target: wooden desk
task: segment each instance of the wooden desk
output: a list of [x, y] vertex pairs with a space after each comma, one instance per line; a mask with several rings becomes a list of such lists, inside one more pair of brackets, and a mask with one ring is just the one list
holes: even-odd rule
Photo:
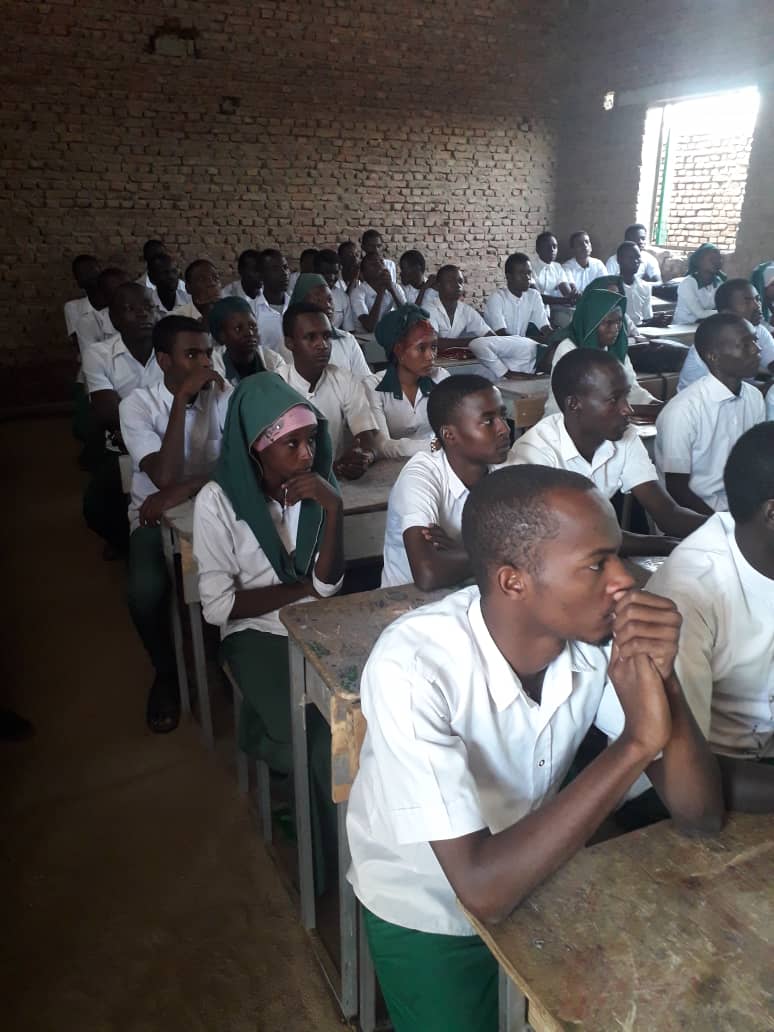
[[637, 332], [649, 338], [656, 338], [670, 340], [686, 344], [689, 346], [693, 343], [694, 337], [698, 324], [674, 324], [666, 327], [638, 327]]
[[[719, 837], [700, 839], [681, 836], [668, 820], [581, 851], [502, 923], [493, 929], [470, 919], [510, 979], [527, 996], [529, 1026], [537, 1032], [609, 1032], [626, 1029], [630, 1032], [756, 1032], [774, 1028], [774, 934], [774, 816], [734, 814]], [[518, 1016], [504, 1015], [500, 1029], [519, 1028]]]

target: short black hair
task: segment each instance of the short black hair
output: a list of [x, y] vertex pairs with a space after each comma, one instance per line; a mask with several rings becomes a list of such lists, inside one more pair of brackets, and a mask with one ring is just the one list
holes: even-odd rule
[[409, 249], [402, 254], [399, 260], [399, 264], [406, 262], [407, 264], [419, 267], [424, 274], [426, 267], [426, 263], [423, 255], [418, 249]]
[[715, 307], [719, 312], [730, 309], [735, 295], [750, 286], [750, 281], [742, 277], [726, 279], [717, 289], [715, 295]]
[[190, 317], [177, 315], [166, 315], [154, 325], [152, 336], [153, 349], [157, 353], [171, 354], [177, 335], [186, 332], [207, 334], [207, 330], [203, 324], [197, 320]]
[[439, 268], [436, 277], [436, 281], [440, 280], [442, 276], [450, 272], [460, 272], [461, 270], [458, 265], [450, 264], [445, 264]]
[[527, 263], [531, 260], [527, 254], [520, 252], [513, 252], [506, 260], [504, 264], [504, 269], [506, 276], [510, 275], [514, 267], [514, 266]]
[[366, 240], [369, 240], [375, 237], [383, 238], [381, 232], [373, 228], [369, 228], [362, 234], [361, 243], [364, 244]]
[[339, 243], [337, 248], [337, 252], [340, 259], [344, 248], [351, 247], [357, 250], [357, 246], [355, 242], [351, 240], [347, 240]]
[[534, 575], [538, 574], [542, 566], [542, 548], [545, 542], [558, 536], [559, 521], [548, 497], [551, 492], [571, 490], [584, 493], [595, 489], [592, 481], [578, 473], [540, 465], [527, 464], [502, 468], [484, 477], [472, 488], [464, 507], [462, 517], [462, 540], [471, 562], [475, 579], [484, 594], [492, 570], [505, 565], [510, 565]]
[[147, 239], [142, 248], [143, 258], [147, 264], [149, 253], [158, 251], [159, 249], [166, 250], [166, 247], [163, 241], [159, 239]]
[[446, 378], [436, 385], [428, 396], [427, 411], [427, 417], [436, 437], [440, 440], [441, 428], [453, 421], [455, 411], [460, 405], [464, 398], [473, 393], [493, 388], [493, 383], [485, 377], [474, 374], [460, 374]]
[[277, 257], [282, 258], [283, 256], [282, 252], [276, 248], [265, 248], [260, 253], [260, 262], [263, 263], [268, 259]]
[[298, 317], [302, 315], [311, 314], [317, 314], [328, 315], [319, 306], [306, 302], [300, 302], [289, 305], [284, 314], [282, 322], [284, 336], [288, 337], [292, 337], [295, 329], [295, 325]]
[[731, 516], [738, 523], [748, 522], [754, 518], [764, 503], [774, 499], [774, 421], [759, 423], [747, 431], [737, 440], [729, 455], [724, 472], [724, 484]]
[[150, 292], [144, 285], [133, 280], [129, 280], [119, 285], [113, 293], [112, 297], [109, 304], [109, 313], [112, 315], [119, 301], [127, 294], [133, 294], [139, 292], [150, 302]]
[[245, 263], [249, 260], [260, 262], [260, 251], [254, 248], [249, 248], [242, 251], [239, 255], [237, 261], [237, 267], [238, 271], [242, 269]]
[[315, 253], [314, 266], [316, 273], [323, 265], [330, 264], [340, 264], [340, 258], [337, 252], [332, 249], [325, 248], [319, 250]]
[[[103, 295], [107, 296], [107, 287], [110, 281], [120, 278], [121, 284], [125, 282], [129, 282], [130, 278], [126, 271], [115, 266], [110, 266], [100, 271], [97, 278], [97, 282], [98, 288]], [[109, 302], [110, 298], [104, 297]]]
[[535, 242], [537, 248], [545, 240], [556, 239], [556, 235], [552, 231], [545, 230], [538, 235]]
[[591, 348], [576, 348], [563, 356], [556, 364], [551, 374], [551, 388], [558, 406], [564, 412], [567, 399], [587, 387], [590, 374], [599, 369], [611, 371], [624, 369], [616, 356], [603, 349]]
[[639, 223], [635, 223], [627, 227], [624, 234], [624, 239], [629, 240], [631, 235], [637, 232], [643, 231], [647, 234], [647, 227], [643, 224]]
[[310, 255], [313, 256], [313, 260], [317, 255], [319, 250], [315, 248], [306, 248], [301, 252], [300, 257], [300, 262]]
[[79, 266], [88, 262], [92, 262], [98, 265], [98, 260], [96, 256], [84, 253], [75, 256], [72, 261], [71, 266], [71, 271], [75, 277], [77, 274], [77, 270]]
[[702, 359], [706, 362], [706, 355], [711, 348], [726, 329], [730, 327], [746, 330], [746, 321], [736, 314], [724, 312], [715, 314], [700, 322], [695, 334], [694, 343], [697, 351]]
[[616, 250], [616, 258], [620, 260], [620, 256], [622, 252], [628, 249], [636, 247], [639, 249], [639, 245], [635, 241], [629, 240], [623, 240], [618, 246]]
[[184, 279], [186, 283], [189, 282], [192, 276], [198, 267], [204, 265], [208, 265], [215, 268], [214, 264], [209, 258], [198, 258], [193, 261], [185, 268]]
[[576, 239], [582, 236], [588, 236], [590, 240], [590, 235], [587, 230], [581, 229], [582, 230], [577, 230], [572, 233], [569, 239], [569, 246], [572, 247]]
[[174, 264], [174, 260], [168, 253], [164, 252], [155, 255], [150, 258], [147, 264], [148, 270], [149, 273], [160, 265], [163, 264]]

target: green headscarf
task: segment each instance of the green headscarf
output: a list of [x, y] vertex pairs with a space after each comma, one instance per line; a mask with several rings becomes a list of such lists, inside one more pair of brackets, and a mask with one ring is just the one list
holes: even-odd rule
[[[396, 362], [393, 357], [395, 347], [406, 335], [411, 327], [418, 322], [429, 321], [431, 315], [425, 309], [414, 304], [405, 304], [389, 311], [378, 321], [374, 332], [377, 343], [384, 349], [388, 363], [386, 370], [376, 390], [392, 394], [397, 399], [403, 399], [403, 393]], [[427, 396], [436, 385], [430, 376], [418, 377], [417, 383], [422, 395]]]
[[[297, 304], [306, 301], [308, 294], [313, 290], [321, 286], [328, 288], [328, 284], [322, 275], [311, 273], [300, 273], [296, 282], [290, 298], [289, 305]], [[343, 335], [333, 326], [333, 338], [340, 339]]]
[[768, 322], [774, 314], [774, 310], [766, 295], [766, 284], [765, 275], [767, 270], [771, 267], [774, 273], [774, 261], [770, 260], [766, 260], [758, 265], [753, 271], [751, 275], [751, 282], [758, 292], [762, 311], [763, 319]]
[[[567, 335], [578, 347], [599, 348], [596, 331], [601, 322], [613, 309], [618, 308], [623, 318], [626, 312], [626, 298], [608, 289], [602, 288], [593, 289], [603, 278], [596, 280], [585, 289], [576, 307]], [[623, 363], [627, 353], [627, 339], [624, 322], [622, 317], [621, 329], [615, 342], [608, 350]]]
[[614, 285], [622, 296], [625, 296], [624, 283], [621, 274], [617, 275], [608, 275], [596, 278], [586, 287], [583, 293], [589, 292], [594, 289], [608, 289]]
[[230, 401], [223, 434], [221, 454], [214, 478], [229, 498], [237, 517], [248, 524], [280, 580], [286, 584], [292, 584], [309, 575], [324, 525], [324, 513], [319, 503], [306, 499], [302, 501], [295, 550], [292, 556], [288, 554], [275, 528], [258, 475], [259, 470], [250, 447], [263, 432], [292, 407], [303, 404], [314, 413], [318, 421], [317, 442], [313, 470], [338, 490], [338, 486], [332, 471], [332, 448], [326, 419], [276, 374], [268, 373], [241, 380]]
[[[698, 273], [698, 262], [700, 257], [704, 254], [710, 251], [720, 253], [720, 249], [716, 245], [709, 243], [705, 243], [690, 254], [688, 261], [688, 268], [687, 275], [692, 276], [700, 286], [704, 286], [699, 282]], [[727, 279], [726, 273], [719, 271], [710, 284], [705, 284], [716, 288]]]

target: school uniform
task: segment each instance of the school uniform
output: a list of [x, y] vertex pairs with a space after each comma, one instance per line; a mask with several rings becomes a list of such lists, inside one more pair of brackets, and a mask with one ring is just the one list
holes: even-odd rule
[[[701, 377], [709, 374], [709, 370], [693, 344], [689, 349], [684, 363], [681, 369], [677, 387], [678, 392]], [[774, 340], [768, 328], [762, 323], [755, 327], [748, 323], [755, 336], [760, 351], [759, 370], [766, 373], [770, 364], [774, 362]]]
[[[137, 278], [136, 282], [140, 285], [149, 290], [155, 290], [154, 285], [150, 280], [147, 271]], [[186, 293], [184, 280], [179, 279], [177, 285], [178, 292]]]
[[544, 418], [515, 442], [509, 453], [507, 464], [535, 464], [577, 472], [587, 477], [609, 499], [618, 492], [629, 493], [639, 485], [658, 480], [658, 474], [635, 428], [629, 426], [619, 441], [605, 440], [598, 446], [590, 462], [581, 455], [566, 428], [562, 412]]
[[664, 479], [668, 473], [689, 474], [689, 488], [714, 511], [726, 511], [728, 507], [723, 481], [725, 463], [734, 444], [743, 433], [766, 418], [764, 400], [757, 388], [743, 382], [738, 397], [714, 376], [710, 374], [695, 381], [670, 400], [660, 412], [656, 422], [655, 458], [659, 473]]
[[155, 353], [152, 349], [148, 360], [144, 365], [135, 359], [125, 344], [120, 334], [116, 333], [110, 339], [93, 344], [84, 356], [83, 367], [87, 387], [90, 395], [100, 391], [115, 391], [121, 399], [127, 397], [134, 389], [150, 387], [163, 379], [163, 374], [157, 362]]
[[[236, 387], [241, 379], [238, 373], [226, 356], [226, 347], [217, 344], [213, 349], [212, 356], [212, 368], [221, 375], [232, 387]], [[285, 365], [284, 360], [275, 352], [258, 344], [257, 351], [257, 356], [259, 367], [256, 372], [264, 371], [273, 372]]]
[[97, 310], [90, 303], [88, 308], [84, 311], [76, 324], [75, 329], [80, 354], [82, 359], [87, 349], [93, 344], [105, 341], [115, 336], [117, 332], [110, 319], [108, 307]]
[[392, 260], [387, 258], [382, 259], [384, 265], [388, 271], [393, 284], [398, 284], [397, 271], [396, 263]]
[[260, 341], [263, 346], [271, 349], [281, 354], [284, 346], [284, 334], [282, 326], [283, 316], [290, 302], [290, 294], [286, 293], [283, 298], [282, 303], [277, 307], [270, 305], [261, 291], [256, 299], [255, 314]]
[[191, 297], [184, 289], [182, 290], [178, 287], [172, 309], [167, 309], [162, 302], [155, 287], [151, 287], [151, 292], [153, 305], [158, 314], [158, 318], [162, 318], [172, 314], [179, 314], [178, 309], [191, 303]]
[[[648, 405], [658, 400], [638, 383], [634, 369], [627, 353], [622, 364], [625, 376], [630, 386], [628, 400], [631, 405]], [[552, 371], [560, 359], [576, 347], [571, 339], [567, 338], [560, 342], [555, 351], [552, 361]], [[552, 415], [560, 411], [552, 390], [550, 388], [544, 411], [544, 415]]]
[[363, 382], [355, 378], [348, 370], [329, 364], [314, 387], [300, 375], [292, 363], [277, 370], [279, 376], [322, 413], [328, 422], [328, 429], [331, 439], [333, 454], [336, 458], [349, 447], [346, 431], [354, 438], [361, 433], [377, 429], [377, 422], [368, 400]]
[[588, 265], [584, 268], [573, 258], [563, 264], [563, 268], [570, 282], [574, 283], [580, 294], [586, 287], [597, 278], [607, 275], [606, 267], [602, 261], [591, 256], [588, 261]]
[[[635, 278], [640, 278], [644, 276], [648, 276], [651, 282], [661, 283], [662, 279], [660, 266], [656, 257], [646, 250], [641, 249], [641, 263]], [[609, 275], [620, 275], [620, 267], [616, 253], [606, 261], [606, 270]]]
[[298, 280], [300, 275], [301, 275], [300, 271], [295, 271], [290, 273], [289, 277], [288, 286], [288, 293], [292, 295], [293, 291]]
[[337, 285], [331, 291], [333, 299], [334, 310], [333, 325], [335, 329], [342, 329], [346, 331], [353, 331], [354, 327], [350, 297], [346, 289]]
[[774, 582], [747, 563], [736, 542], [734, 520], [728, 512], [717, 513], [675, 549], [648, 583], [648, 590], [674, 600], [683, 618], [676, 667], [685, 697], [702, 731], [716, 754], [752, 760], [774, 757], [774, 591]]
[[203, 316], [192, 300], [189, 300], [174, 309], [168, 314], [190, 318], [194, 319], [198, 321], [203, 321]]
[[[417, 299], [420, 295], [421, 289], [411, 285], [403, 285], [402, 288], [408, 303], [414, 304], [418, 304]], [[420, 307], [426, 307], [426, 304], [433, 303], [438, 300], [438, 293], [435, 288], [431, 287], [424, 292]]]
[[490, 328], [496, 333], [504, 329], [512, 336], [525, 337], [530, 324], [540, 331], [547, 323], [545, 306], [538, 290], [530, 288], [517, 297], [508, 287], [502, 287], [495, 291], [487, 300], [484, 310], [484, 318]]
[[[364, 382], [370, 404], [378, 425], [379, 435], [379, 454], [386, 458], [406, 458], [422, 451], [429, 451], [434, 434], [427, 418], [427, 403], [429, 395], [424, 395], [419, 386], [413, 403], [404, 395], [397, 399], [392, 392], [376, 390], [385, 375], [384, 370], [369, 376]], [[429, 377], [435, 385], [450, 376], [447, 370], [436, 366]]]
[[542, 295], [554, 297], [563, 297], [558, 285], [563, 283], [570, 286], [572, 282], [561, 264], [555, 261], [549, 263], [545, 262], [535, 253], [531, 258], [531, 264], [533, 275], [533, 280], [537, 288]]
[[680, 282], [677, 292], [677, 301], [672, 322], [676, 325], [690, 325], [716, 314], [715, 297], [718, 283], [712, 283], [706, 286], [700, 287], [694, 276], [688, 275]]
[[77, 324], [81, 317], [92, 308], [91, 303], [88, 296], [78, 298], [67, 301], [64, 306], [64, 316], [66, 327], [66, 332], [69, 339], [76, 331]]
[[636, 327], [653, 318], [652, 293], [651, 284], [636, 276], [631, 284], [624, 283], [624, 290], [627, 301], [627, 309], [626, 316], [630, 318]]
[[221, 292], [221, 297], [237, 297], [247, 302], [257, 322], [257, 311], [261, 294], [260, 290], [254, 299], [245, 292], [240, 279], [236, 279], [225, 286]]
[[482, 316], [470, 305], [462, 301], [458, 301], [455, 308], [453, 320], [450, 320], [447, 310], [439, 299], [421, 306], [428, 311], [431, 323], [439, 336], [447, 338], [474, 337], [485, 336], [492, 332], [489, 326]]
[[[362, 281], [350, 292], [350, 300], [354, 326], [357, 333], [361, 335], [367, 334], [360, 320], [360, 316], [367, 316], [370, 312], [378, 293], [368, 284]], [[389, 291], [385, 291], [379, 310], [379, 318], [397, 306], [392, 295]], [[402, 288], [398, 285], [394, 288], [400, 304], [406, 304], [406, 298]]]

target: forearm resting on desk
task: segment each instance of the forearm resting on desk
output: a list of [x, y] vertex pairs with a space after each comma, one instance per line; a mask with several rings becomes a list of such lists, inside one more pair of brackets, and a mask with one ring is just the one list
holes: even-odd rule
[[235, 593], [233, 605], [229, 616], [229, 620], [246, 619], [262, 616], [304, 598], [314, 594], [310, 580], [305, 580], [292, 584], [285, 584], [249, 589], [239, 590]]

